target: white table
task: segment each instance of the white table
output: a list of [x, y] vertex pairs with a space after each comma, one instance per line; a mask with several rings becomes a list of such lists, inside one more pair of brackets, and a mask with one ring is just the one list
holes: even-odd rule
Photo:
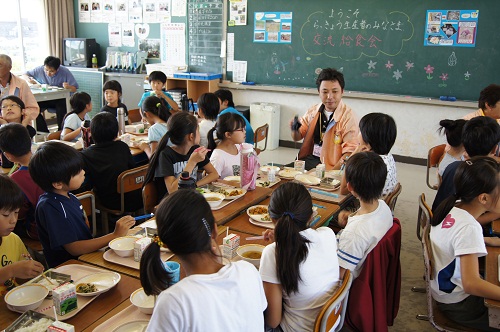
[[58, 89], [43, 91], [40, 89], [31, 89], [32, 92], [37, 102], [49, 101], [50, 100], [65, 99], [66, 101], [66, 109], [69, 110], [71, 109], [70, 102], [70, 90], [68, 89]]

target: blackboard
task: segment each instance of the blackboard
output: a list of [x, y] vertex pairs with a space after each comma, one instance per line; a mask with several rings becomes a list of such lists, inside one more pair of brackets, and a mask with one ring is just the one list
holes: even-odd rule
[[[477, 100], [481, 89], [491, 83], [500, 83], [500, 34], [498, 30], [498, 15], [500, 11], [500, 1], [494, 0], [475, 1], [457, 0], [452, 1], [408, 0], [367, 0], [349, 1], [327, 0], [293, 1], [277, 0], [248, 0], [248, 25], [228, 27], [228, 33], [235, 34], [234, 59], [247, 61], [247, 80], [260, 84], [305, 87], [314, 87], [317, 74], [321, 68], [332, 67], [342, 70], [345, 76], [346, 90], [429, 97], [453, 96], [461, 100]], [[424, 46], [424, 37], [426, 30], [426, 12], [433, 9], [463, 10], [468, 9], [479, 10], [476, 43], [476, 47]], [[291, 44], [254, 42], [254, 12], [292, 12]], [[229, 80], [232, 73], [228, 72]]]
[[193, 72], [201, 72], [222, 73], [221, 43], [223, 35], [223, 12], [224, 8], [222, 0], [189, 0], [188, 5], [188, 32], [189, 70]]

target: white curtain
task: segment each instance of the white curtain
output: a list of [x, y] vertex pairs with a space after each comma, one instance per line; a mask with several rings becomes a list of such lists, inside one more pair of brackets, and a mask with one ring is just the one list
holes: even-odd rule
[[62, 45], [62, 38], [68, 38], [75, 37], [74, 0], [44, 0], [45, 12], [46, 21], [48, 25], [48, 38], [50, 55], [56, 56], [62, 59], [63, 54]]

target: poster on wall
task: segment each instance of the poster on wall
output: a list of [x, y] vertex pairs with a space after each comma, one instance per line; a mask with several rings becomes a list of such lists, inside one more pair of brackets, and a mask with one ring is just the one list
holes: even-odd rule
[[119, 23], [111, 23], [113, 24], [108, 24], [108, 32], [109, 46], [117, 47], [121, 47], [122, 45], [121, 32], [121, 24]]
[[125, 0], [117, 0], [115, 4], [115, 22], [118, 23], [127, 23], [128, 21], [128, 2]]
[[172, 16], [185, 17], [187, 12], [187, 4], [186, 0], [174, 0], [172, 3]]
[[143, 22], [146, 23], [157, 23], [157, 1], [153, 0], [144, 0], [143, 7]]
[[185, 48], [186, 50], [186, 40], [185, 36], [186, 30], [184, 23], [161, 23], [161, 35], [160, 46], [161, 62], [165, 64], [178, 65], [185, 65], [186, 61]]
[[254, 15], [254, 34], [253, 41], [261, 43], [291, 43], [292, 25], [292, 12], [256, 12]]
[[129, 0], [129, 17], [128, 22], [133, 23], [142, 23], [142, 17], [143, 13], [142, 6], [142, 0]]
[[424, 46], [442, 46], [465, 47], [475, 47], [479, 12], [478, 10], [427, 10], [424, 39]]
[[89, 3], [91, 3], [87, 0], [80, 0], [79, 3], [79, 22], [82, 23], [86, 23], [90, 22], [90, 7]]
[[228, 25], [230, 26], [241, 25], [247, 25], [247, 0], [230, 0], [229, 9], [229, 20]]
[[97, 0], [93, 0], [91, 3], [91, 14], [90, 12], [91, 18], [91, 22], [94, 23], [101, 23], [102, 21], [102, 6], [101, 1]]
[[159, 0], [158, 5], [158, 9], [157, 14], [158, 22], [163, 23], [170, 23], [171, 21], [171, 5], [170, 1], [160, 0]]
[[135, 46], [134, 33], [134, 24], [132, 23], [123, 23], [122, 26], [122, 45], [125, 46], [129, 47], [133, 47]]
[[143, 51], [147, 52], [147, 57], [151, 59], [151, 58], [155, 58], [156, 59], [160, 58], [160, 39], [144, 39], [139, 41], [139, 48], [138, 46], [139, 51]]
[[103, 3], [102, 22], [105, 23], [114, 23], [115, 21], [115, 11], [116, 9], [114, 0], [104, 0]]

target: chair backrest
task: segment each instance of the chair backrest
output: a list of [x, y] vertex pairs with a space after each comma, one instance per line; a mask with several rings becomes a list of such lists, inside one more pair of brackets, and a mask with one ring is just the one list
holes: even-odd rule
[[[254, 147], [257, 153], [259, 153], [266, 150], [268, 136], [269, 126], [267, 123], [262, 126], [257, 128], [254, 133]], [[262, 141], [265, 140], [263, 149], [259, 148], [258, 143]]]
[[431, 184], [430, 181], [430, 169], [433, 168], [437, 168], [445, 152], [445, 150], [446, 144], [443, 144], [433, 147], [428, 151], [427, 166], [426, 182], [429, 188], [435, 190], [437, 190], [439, 185], [437, 184]]
[[96, 224], [96, 214], [95, 197], [92, 191], [86, 191], [76, 195], [82, 205], [86, 215], [91, 217], [92, 219], [92, 235], [95, 237], [97, 233]]
[[349, 292], [352, 283], [353, 277], [350, 271], [346, 270], [342, 283], [332, 296], [323, 306], [315, 320], [314, 332], [339, 331], [342, 328], [345, 316], [345, 311], [346, 311]]
[[61, 132], [63, 131], [58, 131], [50, 133], [47, 136], [47, 140], [60, 140], [61, 138]]
[[398, 197], [400, 194], [402, 190], [402, 187], [400, 183], [398, 182], [395, 187], [393, 191], [388, 195], [387, 196], [384, 200], [386, 203], [390, 208], [393, 213], [395, 208], [395, 207]]
[[139, 108], [135, 108], [137, 109], [132, 109], [128, 110], [128, 120], [130, 124], [143, 121], [142, 120], [142, 116]]
[[146, 214], [151, 213], [155, 213], [157, 202], [158, 204], [158, 196], [156, 187], [154, 182], [152, 181], [143, 186], [142, 191], [142, 196], [144, 209], [144, 213]]
[[123, 172], [118, 176], [117, 181], [117, 191], [121, 197], [121, 213], [125, 212], [125, 193], [127, 193], [136, 190], [142, 190], [143, 185], [147, 171], [149, 165], [143, 165]]
[[422, 241], [422, 232], [428, 224], [429, 224], [432, 217], [432, 211], [428, 204], [426, 202], [424, 193], [422, 193], [419, 197], [419, 206], [417, 224], [416, 232], [418, 240]]

